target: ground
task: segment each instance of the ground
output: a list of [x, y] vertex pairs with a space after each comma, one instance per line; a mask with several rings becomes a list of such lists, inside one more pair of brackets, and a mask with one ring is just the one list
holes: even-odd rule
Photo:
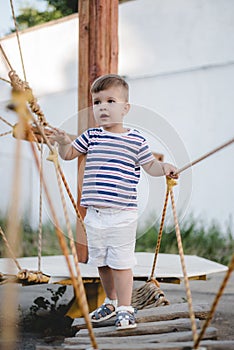
[[[234, 340], [234, 284], [234, 274], [232, 274], [217, 307], [216, 312], [211, 324], [218, 329], [219, 339]], [[54, 331], [49, 328], [44, 327], [45, 329], [40, 333], [34, 331], [26, 332], [23, 327], [20, 332], [17, 350], [34, 350], [37, 344], [57, 345], [62, 343], [65, 336], [70, 336], [68, 329], [67, 335], [58, 330]], [[190, 286], [192, 294], [193, 303], [207, 303], [211, 305], [224, 277], [224, 273], [207, 276], [207, 281], [190, 281]], [[27, 314], [35, 299], [42, 296], [42, 297], [47, 299], [53, 305], [54, 305], [51, 299], [54, 295], [51, 291], [46, 290], [52, 286], [44, 285], [42, 286], [36, 286], [24, 287], [18, 286], [16, 287], [19, 294], [19, 312], [21, 316]], [[161, 287], [167, 297], [171, 303], [186, 302], [186, 297], [185, 288], [183, 282], [179, 285], [173, 284], [167, 284], [161, 283]], [[73, 294], [73, 290], [70, 286], [58, 301], [58, 304], [67, 304]], [[2, 310], [2, 303], [4, 299], [4, 284], [0, 288], [0, 305]], [[56, 291], [60, 287], [55, 284], [52, 288]], [[3, 324], [2, 313], [0, 313], [1, 321], [1, 325]]]

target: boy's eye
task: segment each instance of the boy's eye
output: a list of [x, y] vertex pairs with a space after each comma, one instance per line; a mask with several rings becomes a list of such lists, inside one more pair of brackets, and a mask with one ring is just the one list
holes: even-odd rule
[[94, 101], [94, 105], [98, 105], [100, 102], [101, 101], [98, 100]]
[[116, 101], [113, 99], [108, 99], [108, 103], [114, 103]]

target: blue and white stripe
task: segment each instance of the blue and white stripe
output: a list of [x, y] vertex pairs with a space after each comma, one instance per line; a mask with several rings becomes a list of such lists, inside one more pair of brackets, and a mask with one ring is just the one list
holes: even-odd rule
[[94, 206], [135, 209], [137, 206], [137, 194], [136, 187], [140, 178], [140, 166], [152, 161], [154, 158], [144, 137], [136, 129], [131, 129], [126, 133], [120, 134], [107, 132], [102, 128], [93, 128], [87, 130], [71, 143], [75, 149], [82, 153], [87, 154], [82, 193], [81, 204], [83, 207]]

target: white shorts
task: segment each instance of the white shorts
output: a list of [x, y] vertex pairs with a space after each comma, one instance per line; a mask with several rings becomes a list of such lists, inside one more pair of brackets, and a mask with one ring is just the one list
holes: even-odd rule
[[98, 267], [107, 266], [114, 269], [119, 269], [119, 270], [132, 268], [136, 263], [135, 254], [134, 256], [136, 238], [137, 220], [137, 210], [125, 210], [109, 208], [97, 208], [89, 206], [84, 220], [86, 228], [88, 245], [89, 259], [88, 263], [89, 263]]

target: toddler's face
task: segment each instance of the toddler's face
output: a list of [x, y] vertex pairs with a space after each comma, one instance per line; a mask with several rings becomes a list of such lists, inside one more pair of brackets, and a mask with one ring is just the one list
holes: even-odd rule
[[118, 124], [122, 125], [123, 117], [128, 111], [128, 102], [126, 102], [125, 95], [123, 89], [119, 86], [115, 87], [111, 87], [105, 90], [92, 94], [94, 116], [96, 121], [98, 125], [108, 128]]

